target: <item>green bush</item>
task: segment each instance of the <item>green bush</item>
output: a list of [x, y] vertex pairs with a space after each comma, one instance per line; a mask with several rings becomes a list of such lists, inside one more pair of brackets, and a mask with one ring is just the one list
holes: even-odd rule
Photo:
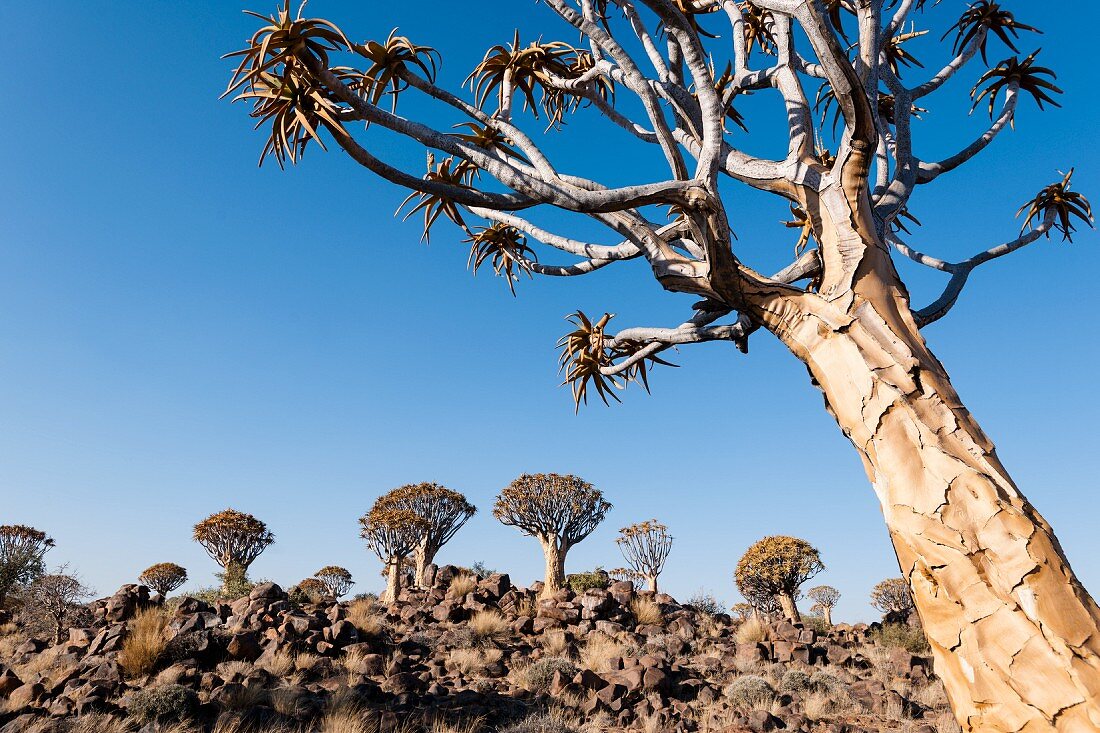
[[602, 568], [598, 567], [594, 570], [589, 572], [570, 574], [567, 578], [567, 584], [574, 593], [581, 594], [585, 591], [592, 588], [606, 589], [610, 583], [609, 575]]
[[871, 638], [874, 643], [882, 646], [903, 648], [912, 653], [926, 653], [930, 651], [930, 647], [921, 627], [898, 623], [888, 623], [874, 629], [871, 634]]
[[765, 709], [771, 706], [775, 699], [775, 691], [765, 679], [757, 675], [744, 675], [734, 680], [725, 690], [725, 695], [734, 705], [749, 709]]
[[142, 723], [171, 720], [176, 721], [190, 718], [196, 710], [199, 702], [197, 694], [188, 688], [177, 684], [170, 684], [141, 690], [133, 694], [128, 709], [129, 714]]
[[531, 691], [537, 694], [548, 694], [555, 672], [559, 671], [566, 677], [571, 678], [577, 674], [578, 668], [570, 660], [559, 657], [546, 657], [533, 662], [522, 671], [522, 679], [525, 686]]

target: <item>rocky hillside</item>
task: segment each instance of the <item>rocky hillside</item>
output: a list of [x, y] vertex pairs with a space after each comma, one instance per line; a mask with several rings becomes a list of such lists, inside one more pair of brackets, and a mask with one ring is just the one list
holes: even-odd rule
[[506, 574], [479, 578], [443, 567], [428, 590], [407, 590], [390, 607], [368, 600], [295, 604], [278, 585], [264, 583], [239, 600], [209, 604], [190, 597], [166, 604], [143, 586], [126, 585], [111, 597], [90, 604], [85, 628], [71, 628], [60, 645], [27, 636], [17, 622], [0, 625], [0, 733], [63, 731], [282, 732], [359, 733], [390, 731], [561, 733], [602, 730], [753, 732], [779, 730], [832, 733], [891, 730], [924, 733], [957, 731], [928, 658], [889, 643], [891, 635], [862, 625], [838, 625], [826, 631], [784, 622], [737, 621], [680, 604], [668, 595], [636, 591], [629, 581], [538, 600], [535, 589], [514, 588]]

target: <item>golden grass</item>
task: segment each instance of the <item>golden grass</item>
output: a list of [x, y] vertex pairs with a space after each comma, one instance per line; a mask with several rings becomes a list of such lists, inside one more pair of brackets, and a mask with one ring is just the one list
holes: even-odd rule
[[477, 641], [502, 640], [511, 634], [511, 626], [507, 619], [495, 610], [483, 610], [474, 614], [467, 623], [467, 627]]
[[759, 619], [753, 616], [741, 623], [736, 632], [736, 639], [738, 643], [755, 643], [763, 641], [765, 637], [765, 626]]
[[128, 678], [133, 679], [144, 677], [151, 673], [168, 644], [168, 638], [166, 632], [170, 618], [167, 612], [161, 608], [149, 608], [139, 610], [129, 625], [129, 632], [124, 641], [118, 659], [118, 663]]
[[9, 622], [4, 624], [0, 624], [0, 637], [4, 637], [14, 635], [18, 630], [18, 626], [13, 622]]
[[311, 671], [321, 663], [323, 659], [320, 655], [304, 652], [297, 655], [294, 660], [294, 667], [297, 672], [307, 672]]
[[547, 630], [541, 636], [540, 643], [542, 647], [550, 656], [561, 657], [568, 657], [571, 652], [570, 645], [567, 639], [565, 632], [561, 630]]
[[468, 573], [460, 573], [453, 577], [448, 589], [448, 595], [454, 598], [462, 598], [474, 590], [477, 586], [478, 580], [476, 576]]
[[245, 678], [253, 671], [254, 666], [251, 662], [240, 660], [233, 660], [219, 663], [216, 668], [217, 674], [224, 680], [228, 681], [235, 676]]
[[819, 691], [810, 693], [802, 702], [803, 712], [806, 717], [813, 721], [847, 715], [855, 712], [855, 707], [846, 694]]
[[517, 616], [526, 617], [534, 617], [537, 610], [535, 600], [532, 598], [526, 596], [520, 600], [515, 609]]
[[657, 603], [647, 596], [636, 596], [629, 604], [630, 610], [635, 619], [636, 623], [643, 625], [657, 625], [662, 623], [663, 619], [663, 615]]
[[278, 650], [274, 654], [264, 657], [257, 661], [256, 666], [279, 678], [285, 677], [295, 670], [295, 658], [293, 654], [287, 650]]
[[498, 649], [481, 650], [477, 649], [456, 649], [449, 654], [447, 666], [465, 675], [479, 674], [483, 672], [487, 665], [500, 661], [504, 653]]
[[586, 669], [596, 672], [610, 671], [608, 664], [610, 660], [628, 656], [628, 646], [602, 633], [595, 633], [588, 636], [587, 640], [579, 654], [579, 666]]
[[362, 634], [370, 636], [378, 636], [384, 629], [385, 625], [376, 602], [370, 599], [362, 599], [351, 602], [346, 608], [346, 619]]

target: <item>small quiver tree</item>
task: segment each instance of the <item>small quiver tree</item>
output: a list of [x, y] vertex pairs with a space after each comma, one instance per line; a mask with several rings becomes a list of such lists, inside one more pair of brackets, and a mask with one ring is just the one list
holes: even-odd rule
[[178, 564], [168, 562], [155, 564], [146, 569], [139, 577], [139, 581], [163, 597], [182, 586], [188, 580], [187, 570]]
[[251, 515], [230, 508], [210, 516], [194, 526], [193, 537], [222, 568], [222, 590], [226, 593], [246, 582], [248, 569], [255, 560], [275, 539], [264, 522]]
[[4, 608], [9, 593], [14, 589], [28, 584], [43, 572], [43, 558], [46, 552], [54, 546], [54, 541], [43, 532], [32, 527], [24, 525], [2, 525], [0, 529], [0, 608]]
[[328, 590], [324, 583], [315, 576], [304, 579], [291, 589], [289, 594], [292, 600], [299, 603], [319, 603], [326, 597], [330, 595]]
[[326, 594], [338, 599], [346, 595], [354, 584], [351, 573], [345, 568], [338, 566], [325, 566], [315, 573], [314, 577], [323, 587]]
[[53, 627], [55, 644], [62, 643], [67, 621], [82, 601], [92, 595], [93, 591], [83, 585], [79, 578], [67, 572], [67, 566], [62, 566], [53, 573], [39, 575], [27, 588], [25, 605], [31, 615], [48, 619]]
[[370, 550], [374, 552], [384, 564], [386, 570], [387, 588], [381, 600], [385, 603], [394, 603], [401, 592], [402, 565], [406, 558], [418, 546], [427, 530], [427, 524], [424, 519], [409, 509], [397, 506], [383, 497], [375, 503], [370, 511], [359, 520], [362, 528], [361, 535]]
[[663, 569], [672, 545], [673, 537], [668, 534], [666, 526], [654, 519], [649, 521], [633, 524], [620, 530], [620, 536], [615, 540], [625, 560], [641, 577], [646, 579], [650, 591], [657, 593], [657, 579]]
[[568, 551], [594, 531], [612, 505], [603, 499], [603, 493], [578, 476], [552, 474], [523, 474], [505, 488], [497, 498], [492, 514], [504, 524], [515, 527], [525, 534], [536, 538], [542, 546], [546, 565], [543, 594], [550, 595], [562, 588], [565, 580], [565, 561]]
[[914, 609], [914, 605], [911, 592], [908, 583], [901, 577], [886, 579], [878, 583], [872, 590], [870, 595], [871, 605], [878, 610], [884, 613], [887, 617], [900, 618], [907, 618]]
[[439, 551], [476, 512], [476, 508], [462, 494], [435, 483], [425, 482], [398, 487], [386, 495], [387, 500], [412, 511], [422, 518], [426, 524], [426, 529], [420, 542], [414, 550], [415, 576], [414, 582], [419, 588], [425, 585], [426, 569], [434, 560]]
[[832, 625], [832, 611], [841, 596], [840, 592], [836, 589], [827, 585], [821, 585], [810, 589], [806, 595], [815, 602], [815, 605], [819, 607], [825, 623], [828, 627]]
[[785, 618], [794, 621], [801, 620], [795, 603], [800, 586], [824, 569], [818, 551], [805, 540], [786, 536], [773, 536], [764, 538], [753, 544], [740, 559], [734, 574], [739, 590], [752, 603], [750, 595], [767, 594], [777, 598]]

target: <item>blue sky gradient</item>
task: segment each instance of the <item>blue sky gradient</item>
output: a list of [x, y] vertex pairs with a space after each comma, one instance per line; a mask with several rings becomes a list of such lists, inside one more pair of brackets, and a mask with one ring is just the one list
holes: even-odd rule
[[[252, 130], [246, 107], [217, 101], [232, 65], [218, 56], [239, 47], [255, 26], [229, 2], [95, 4], [68, 2], [5, 4], [0, 11], [14, 65], [0, 83], [10, 106], [0, 126], [0, 499], [0, 523], [28, 523], [49, 531], [58, 542], [49, 563], [69, 562], [103, 594], [157, 561], [175, 561], [190, 569], [193, 587], [212, 584], [215, 565], [189, 537], [194, 522], [229, 505], [267, 520], [278, 541], [253, 565], [253, 575], [291, 584], [328, 563], [351, 568], [362, 590], [380, 589], [379, 564], [358, 539], [357, 519], [379, 494], [402, 483], [433, 480], [465, 492], [481, 511], [441, 553], [441, 562], [485, 562], [528, 584], [543, 571], [537, 543], [490, 517], [494, 494], [522, 471], [577, 473], [600, 487], [615, 507], [604, 524], [569, 555], [568, 571], [623, 564], [612, 539], [620, 526], [657, 516], [677, 537], [663, 581], [680, 598], [704, 588], [733, 603], [732, 569], [746, 546], [767, 533], [800, 535], [818, 545], [829, 570], [819, 578], [844, 593], [836, 618], [869, 621], [868, 589], [898, 569], [875, 498], [854, 452], [825, 410], [803, 367], [767, 334], [756, 334], [747, 358], [725, 344], [686, 348], [672, 358], [681, 368], [654, 370], [651, 397], [633, 387], [613, 409], [593, 404], [575, 416], [567, 388], [560, 388], [554, 346], [570, 311], [616, 312], [618, 325], [676, 325], [693, 300], [661, 291], [642, 264], [630, 263], [582, 279], [521, 281], [516, 299], [488, 271], [471, 278], [458, 231], [440, 223], [429, 246], [418, 243], [419, 225], [392, 217], [404, 195], [338, 154], [312, 149], [298, 168], [255, 167], [264, 136]], [[1100, 588], [1095, 417], [1100, 404], [1092, 367], [1100, 356], [1093, 316], [1096, 234], [1087, 230], [1071, 245], [1048, 239], [979, 270], [953, 313], [926, 335], [1022, 489], [1051, 522], [1077, 572], [1094, 592]], [[1020, 42], [1059, 72], [1063, 108], [1041, 114], [1024, 98], [1017, 122], [975, 163], [916, 193], [914, 245], [955, 259], [1016, 236], [1016, 207], [1073, 164], [1077, 189], [1100, 196], [1099, 118], [1084, 58], [1100, 11], [1082, 2], [1073, 20]], [[386, 4], [313, 0], [309, 12], [335, 20], [354, 38], [385, 37], [392, 27], [444, 52], [443, 80], [457, 87], [490, 44], [510, 39], [513, 30], [576, 41], [543, 5], [497, 2]], [[662, 170], [650, 151], [639, 151], [584, 111], [549, 146], [563, 167], [614, 182], [652, 180]], [[793, 245], [785, 204], [730, 186], [729, 205], [741, 257], [764, 271], [784, 265]], [[951, 152], [983, 130], [984, 112], [966, 117], [976, 65], [934, 97], [916, 128], [918, 152], [929, 158]], [[754, 152], [768, 152], [783, 140], [775, 97], [745, 99]], [[935, 39], [963, 7], [950, 0], [916, 22], [937, 29], [915, 48], [930, 71], [946, 55]], [[903, 264], [917, 302], [928, 302], [943, 279]], [[424, 151], [378, 138], [390, 160], [422, 171]], [[1043, 25], [1034, 4], [1011, 2], [1021, 21]], [[580, 221], [569, 231], [597, 237], [591, 225]], [[1009, 54], [993, 40], [990, 62]]]

